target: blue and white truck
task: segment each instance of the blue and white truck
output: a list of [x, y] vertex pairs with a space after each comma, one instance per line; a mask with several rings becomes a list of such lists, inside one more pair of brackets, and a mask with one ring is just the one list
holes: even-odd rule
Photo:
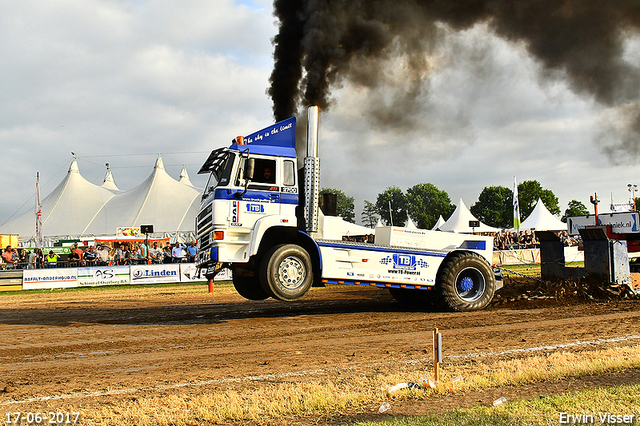
[[250, 300], [262, 300], [270, 297], [285, 301], [299, 300], [314, 286], [333, 284], [372, 286], [389, 289], [394, 298], [403, 303], [424, 304], [425, 308], [435, 302], [451, 310], [466, 311], [481, 309], [487, 306], [502, 283], [501, 276], [492, 269], [493, 237], [391, 227], [376, 227], [374, 243], [344, 241], [335, 231], [336, 221], [324, 216], [319, 208], [320, 162], [318, 155], [318, 107], [308, 107], [307, 151], [303, 167], [298, 171], [295, 116], [246, 136], [235, 138], [229, 147], [214, 150], [198, 172], [211, 174], [202, 196], [201, 207], [196, 219], [196, 225], [199, 247], [196, 263], [209, 280], [224, 267], [232, 269], [233, 284], [240, 295]]

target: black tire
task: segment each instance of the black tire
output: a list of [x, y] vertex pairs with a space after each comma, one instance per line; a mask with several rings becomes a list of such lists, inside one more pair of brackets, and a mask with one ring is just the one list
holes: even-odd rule
[[263, 300], [268, 298], [270, 296], [264, 290], [261, 285], [258, 277], [253, 270], [247, 269], [240, 267], [235, 267], [233, 271], [233, 284], [237, 292], [246, 299], [253, 300]]
[[448, 308], [455, 311], [470, 311], [483, 309], [490, 303], [496, 290], [495, 276], [489, 263], [481, 256], [473, 252], [455, 253], [445, 261], [438, 273], [436, 284], [441, 301]]
[[293, 244], [283, 244], [272, 248], [265, 255], [262, 260], [259, 271], [260, 278], [260, 282], [264, 291], [272, 297], [279, 300], [288, 301], [296, 300], [304, 296], [312, 285], [313, 279], [313, 272], [311, 259], [308, 253], [304, 249], [297, 245]]
[[432, 308], [433, 302], [435, 295], [433, 291], [429, 290], [421, 290], [401, 288], [389, 288], [389, 292], [394, 299], [403, 305], [414, 308], [423, 308], [425, 309]]

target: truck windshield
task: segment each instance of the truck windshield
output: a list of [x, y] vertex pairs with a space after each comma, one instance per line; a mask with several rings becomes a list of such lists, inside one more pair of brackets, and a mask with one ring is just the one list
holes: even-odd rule
[[220, 149], [212, 152], [207, 160], [198, 173], [203, 173], [210, 172], [209, 178], [204, 190], [203, 197], [207, 195], [218, 186], [224, 186], [229, 184], [231, 174], [235, 158], [235, 154], [224, 149]]

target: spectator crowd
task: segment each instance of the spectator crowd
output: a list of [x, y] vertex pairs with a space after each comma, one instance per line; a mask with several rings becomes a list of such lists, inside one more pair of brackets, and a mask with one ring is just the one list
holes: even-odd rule
[[186, 246], [179, 242], [163, 245], [155, 242], [149, 247], [144, 243], [127, 243], [104, 244], [80, 246], [75, 242], [70, 248], [69, 254], [60, 255], [51, 250], [45, 254], [40, 248], [28, 249], [8, 246], [3, 250], [0, 259], [0, 269], [31, 269], [65, 267], [114, 266], [142, 264], [160, 264], [190, 262], [194, 262], [198, 251], [195, 241]]
[[[517, 232], [504, 231], [488, 234], [494, 237], [494, 250], [514, 250], [535, 248], [539, 248], [539, 241], [536, 237], [535, 232], [530, 230]], [[568, 231], [562, 231], [557, 234], [565, 246], [575, 246], [579, 244], [579, 240], [568, 235]]]
[[[7, 246], [0, 257], [0, 269], [31, 269], [65, 267], [106, 266], [144, 264], [162, 264], [188, 262], [194, 262], [198, 251], [195, 241], [186, 246], [179, 242], [164, 245], [153, 242], [150, 248], [144, 243], [128, 243], [123, 243], [80, 246], [76, 243], [72, 244], [69, 255], [58, 255], [51, 249], [46, 254], [39, 248], [32, 249], [18, 248]], [[534, 231], [513, 232], [509, 231], [499, 231], [501, 232], [486, 234], [494, 237], [494, 250], [514, 250], [534, 248], [539, 248], [539, 243]], [[565, 246], [575, 246], [579, 244], [578, 239], [569, 236], [567, 231], [562, 231], [558, 235]], [[342, 237], [346, 241], [373, 243], [374, 235]]]

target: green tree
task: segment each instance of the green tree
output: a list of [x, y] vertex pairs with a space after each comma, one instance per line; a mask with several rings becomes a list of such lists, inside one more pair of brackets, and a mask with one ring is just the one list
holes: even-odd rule
[[365, 227], [374, 228], [377, 224], [379, 217], [375, 204], [369, 201], [364, 200], [364, 205], [363, 210], [361, 216], [361, 221]]
[[470, 207], [471, 213], [480, 221], [490, 226], [500, 228], [509, 228], [513, 227], [513, 191], [507, 187], [501, 186], [491, 186], [484, 188], [478, 198], [478, 201]]
[[539, 199], [542, 199], [543, 203], [550, 213], [556, 215], [560, 214], [560, 209], [558, 203], [558, 199], [552, 191], [543, 189], [538, 181], [532, 180], [534, 181], [525, 181], [518, 185], [518, 195], [521, 217], [522, 222], [530, 215]]
[[445, 191], [440, 190], [431, 183], [422, 183], [413, 186], [407, 190], [405, 198], [409, 215], [419, 229], [431, 229], [437, 221], [440, 215], [447, 217], [455, 210], [455, 206], [451, 204], [449, 196]]
[[[380, 216], [382, 221], [387, 225], [391, 225], [392, 221], [394, 226], [404, 226], [407, 220], [406, 203], [405, 196], [400, 188], [393, 186], [394, 187], [389, 187], [382, 193], [378, 194], [376, 205], [377, 212]], [[389, 205], [391, 202], [391, 211]]]
[[341, 217], [346, 221], [353, 223], [355, 223], [355, 212], [354, 197], [350, 197], [344, 194], [341, 190], [330, 188], [322, 188], [320, 191], [320, 195], [327, 193], [336, 194], [337, 196], [337, 215]]
[[568, 208], [566, 209], [562, 218], [561, 217], [562, 222], [566, 222], [568, 217], [579, 216], [589, 215], [590, 213], [586, 206], [582, 202], [575, 200], [571, 200], [568, 204]]

